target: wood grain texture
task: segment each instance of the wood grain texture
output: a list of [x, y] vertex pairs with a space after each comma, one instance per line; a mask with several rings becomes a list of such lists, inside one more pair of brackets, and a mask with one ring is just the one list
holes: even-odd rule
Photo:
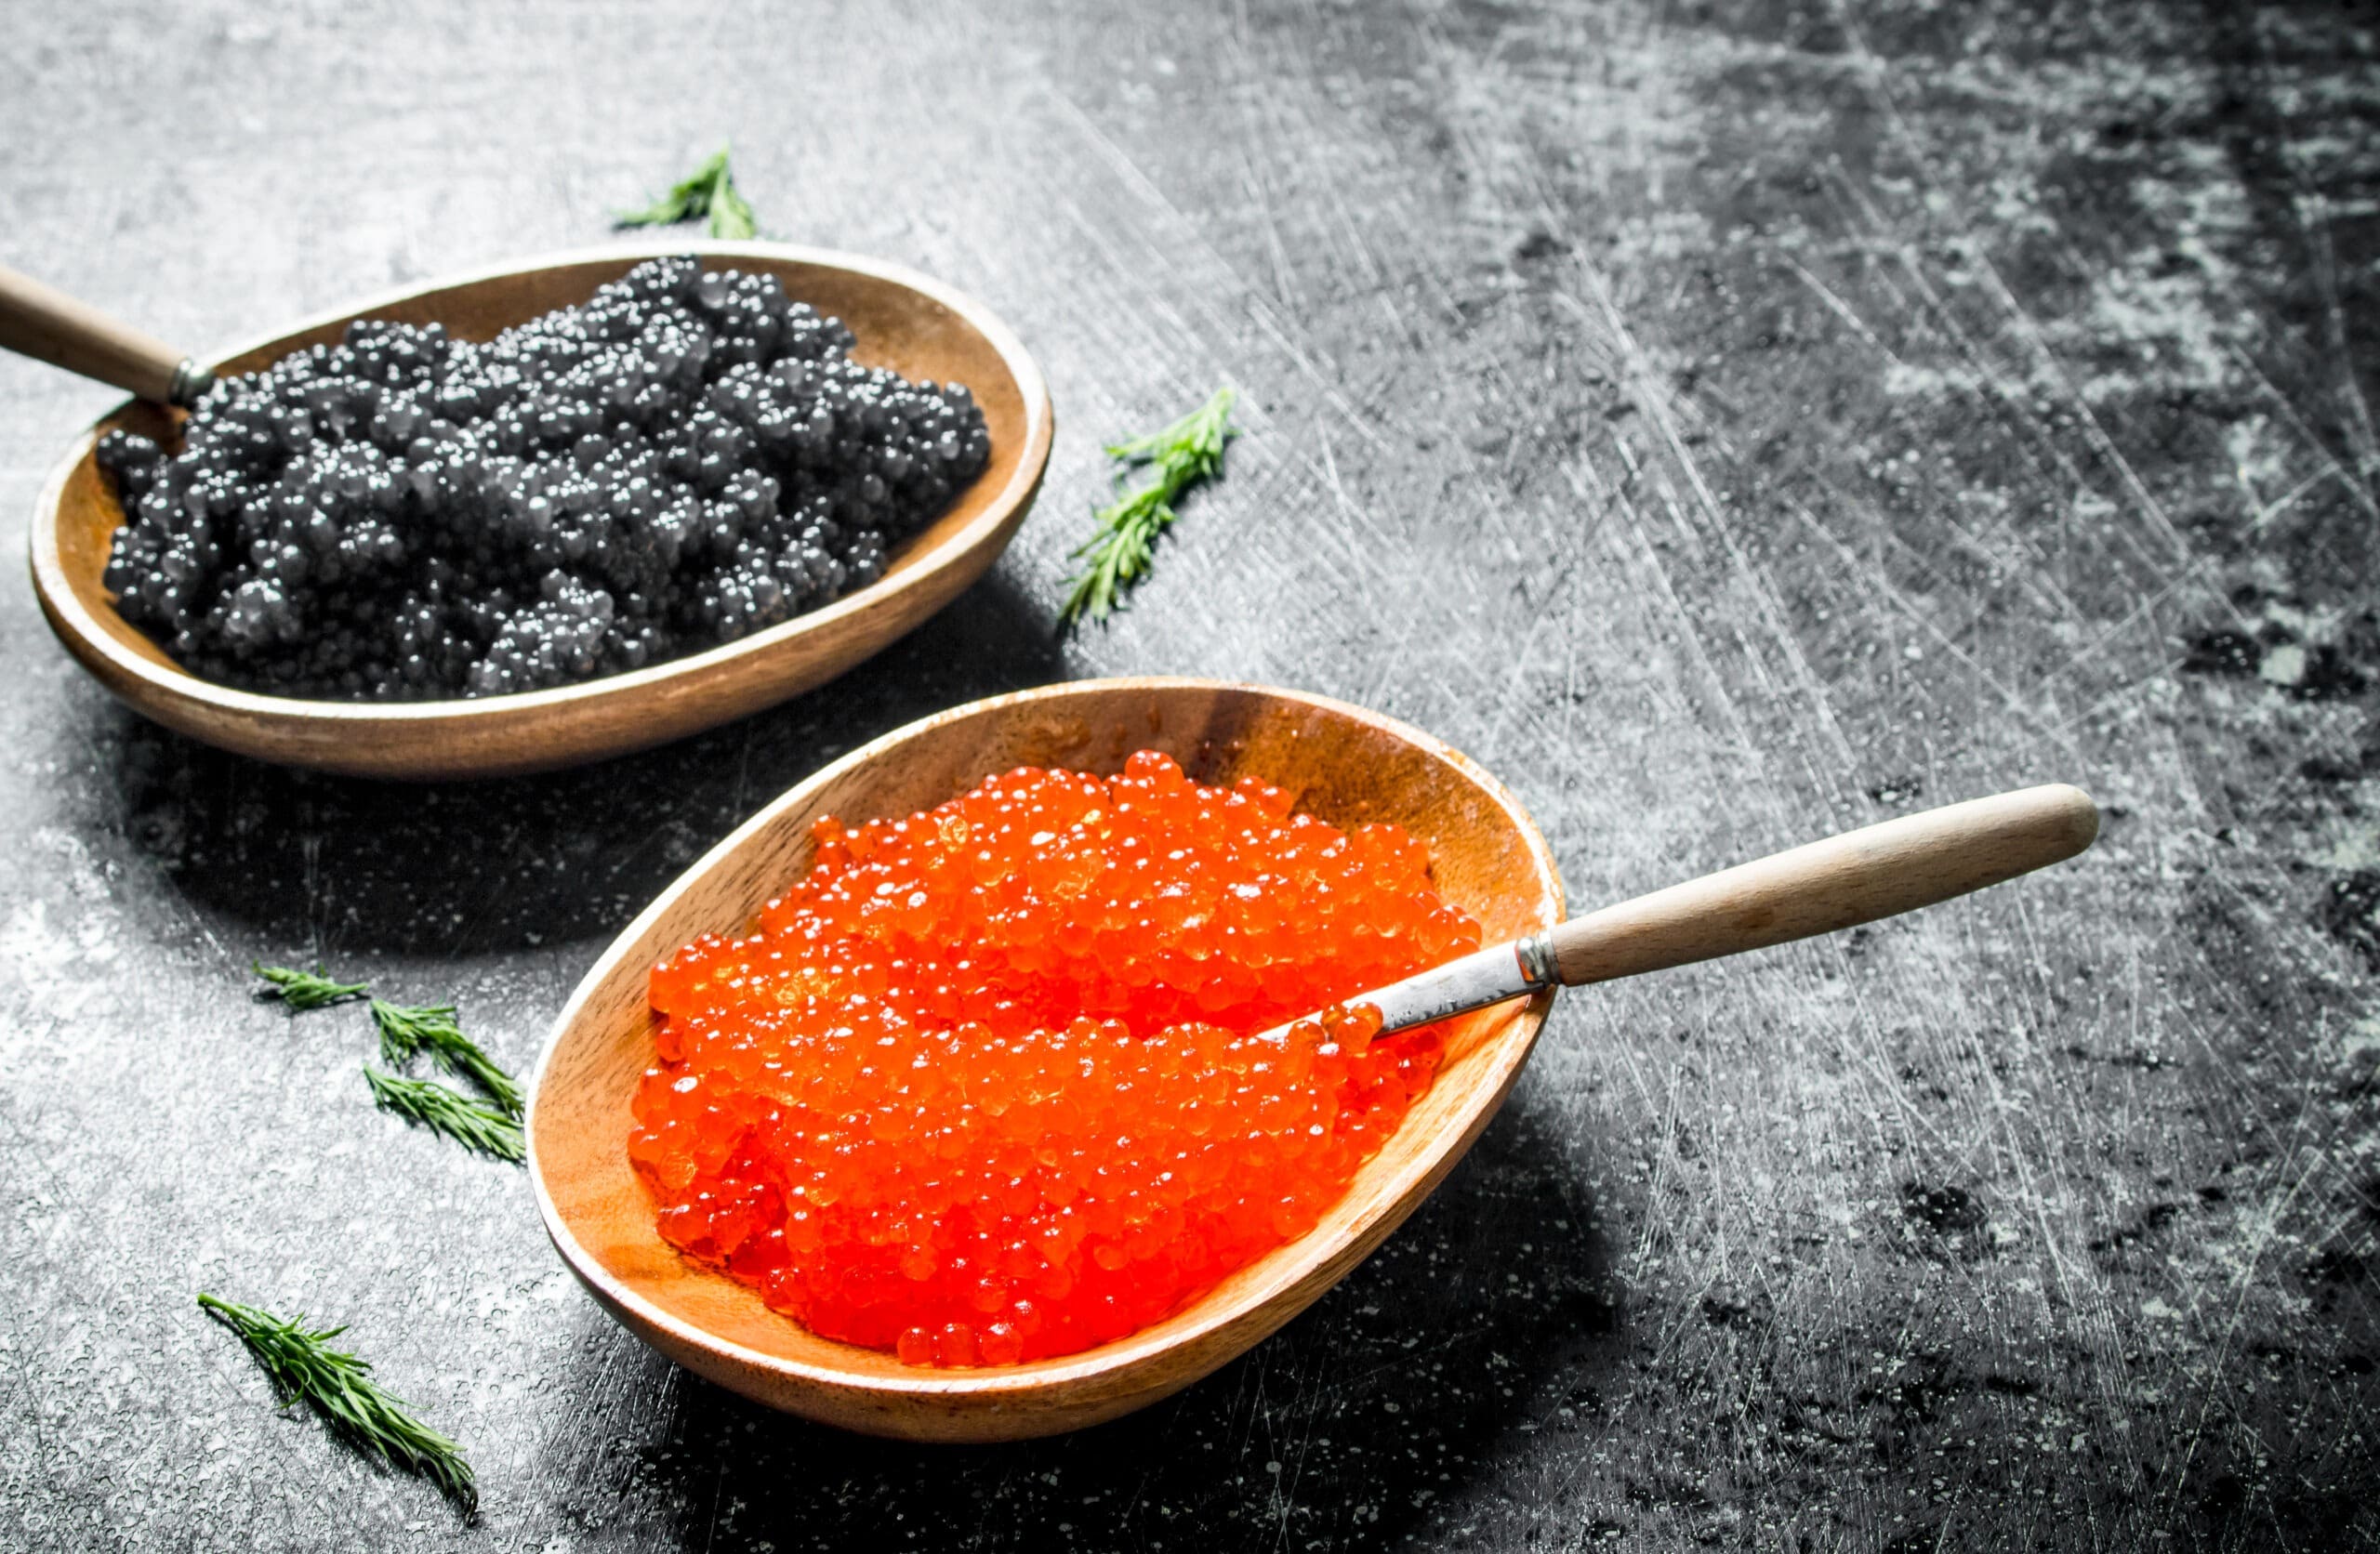
[[1451, 1170], [1500, 1105], [1530, 1052], [1552, 994], [1455, 1021], [1436, 1081], [1310, 1232], [1236, 1272], [1159, 1324], [1082, 1353], [972, 1372], [906, 1366], [890, 1354], [823, 1339], [768, 1308], [752, 1290], [683, 1258], [658, 1236], [653, 1202], [626, 1157], [634, 1090], [655, 1058], [647, 982], [653, 965], [701, 934], [744, 932], [769, 901], [809, 870], [811, 825], [829, 814], [852, 825], [930, 809], [1020, 765], [1115, 773], [1140, 748], [1168, 752], [1198, 782], [1225, 786], [1250, 774], [1291, 793], [1300, 810], [1342, 826], [1397, 823], [1428, 846], [1440, 895], [1472, 914], [1490, 942], [1544, 930], [1562, 916], [1559, 873], [1528, 815], [1492, 778], [1430, 735], [1313, 695], [1203, 681], [1134, 678], [1088, 681], [998, 697], [937, 715], [870, 743], [773, 801], [673, 883], [605, 952], [566, 1006], [539, 1065], [529, 1122], [530, 1172], [549, 1233], [588, 1288], [631, 1331], [696, 1373], [768, 1405], [868, 1434], [917, 1441], [1003, 1442], [1075, 1430], [1145, 1406], [1207, 1376], [1303, 1310], [1372, 1251]]
[[1557, 926], [1546, 935], [1562, 983], [1574, 986], [1646, 973], [1838, 931], [1953, 899], [2076, 856], [2098, 835], [2099, 814], [2088, 797], [2070, 785], [2049, 784], [1967, 801], [1876, 823], [1607, 906]]
[[205, 363], [224, 375], [254, 371], [305, 347], [336, 342], [354, 318], [443, 325], [458, 338], [480, 341], [553, 309], [583, 302], [644, 257], [687, 253], [780, 279], [788, 296], [843, 322], [854, 334], [853, 359], [916, 379], [966, 383], [983, 412], [992, 445], [986, 467], [935, 520], [898, 547], [877, 583], [730, 644], [578, 684], [502, 697], [395, 703], [341, 702], [264, 695], [191, 675], [116, 612], [103, 577], [122, 510], [93, 456], [99, 438], [121, 427], [176, 445], [179, 415], [143, 402], [122, 405], [73, 442], [35, 503], [30, 552], [34, 586], [46, 617], [73, 655], [132, 708], [180, 733], [257, 759], [358, 776], [421, 781], [480, 778], [553, 770], [654, 746], [774, 705], [837, 676], [914, 627], [982, 576], [1022, 523], [1038, 490], [1054, 432], [1051, 398], [1038, 368], [1016, 336], [973, 298], [895, 265], [789, 245], [659, 240], [638, 248], [535, 257], [349, 305], [218, 354]]
[[[59, 653], [25, 587], [0, 590], [0, 1545], [110, 1548], [1321, 1550], [2368, 1549], [2380, 1433], [2380, 651], [2378, 397], [2380, 93], [2370, 20], [2346, 7], [1831, 0], [889, 4], [649, 7], [90, 1], [50, 9], [0, 49], [0, 256], [173, 341], [211, 342], [375, 288], [583, 244], [732, 137], [738, 178], [773, 236], [897, 259], [979, 296], [1030, 343], [1066, 414], [1040, 504], [985, 580], [866, 665], [767, 714], [599, 769], [498, 783], [402, 788], [262, 769], [154, 730]], [[658, 1359], [583, 1295], [542, 1236], [527, 1181], [370, 1113], [356, 1023], [250, 1005], [245, 961], [323, 959], [406, 1000], [459, 999], [469, 1028], [519, 1072], [588, 967], [649, 900], [769, 799], [875, 736], [975, 698], [1083, 676], [1158, 673], [1298, 686], [1385, 712], [1462, 748], [1527, 804], [1581, 912], [1834, 831], [2056, 774], [2103, 803], [2106, 831], [2078, 863], [1868, 930], [1562, 995], [1508, 1101], [1437, 1193], [1306, 1315], [1175, 1398], [1084, 1433], [997, 1447], [911, 1447], [788, 1420]], [[291, 1419], [189, 1303], [199, 1286], [347, 1322], [383, 1381], [467, 1443], [487, 1495], [479, 1530]], [[1228, 380], [1249, 428], [1114, 628], [1059, 639], [1051, 622], [1108, 468], [1097, 442], [1165, 424]], [[0, 360], [0, 547], [12, 547], [58, 449], [116, 396]]]
[[131, 392], [162, 405], [167, 402], [184, 353], [22, 271], [0, 265], [0, 350], [20, 353]]

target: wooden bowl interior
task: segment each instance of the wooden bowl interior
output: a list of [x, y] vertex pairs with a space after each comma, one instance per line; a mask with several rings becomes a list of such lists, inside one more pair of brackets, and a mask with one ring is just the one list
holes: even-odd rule
[[[1440, 892], [1479, 918], [1488, 942], [1547, 928], [1562, 915], [1560, 879], [1535, 827], [1492, 781], [1436, 741], [1318, 698], [1204, 683], [1123, 681], [1057, 687], [957, 710], [861, 751], [787, 795], [694, 868], [614, 946], [564, 1015], [539, 1074], [531, 1125], [536, 1168], [556, 1220], [600, 1275], [588, 1282], [622, 1317], [679, 1359], [763, 1401], [862, 1429], [932, 1438], [985, 1439], [1046, 1432], [1120, 1413], [1193, 1380], [1272, 1330], [1360, 1259], [1450, 1166], [1502, 1097], [1533, 1039], [1542, 1003], [1483, 1012], [1462, 1021], [1439, 1078], [1317, 1230], [1244, 1270], [1157, 1326], [1086, 1353], [998, 1369], [934, 1372], [904, 1366], [891, 1355], [823, 1339], [766, 1307], [751, 1290], [683, 1259], [656, 1235], [652, 1202], [626, 1159], [632, 1092], [654, 1054], [645, 977], [654, 961], [702, 932], [741, 928], [810, 863], [809, 824], [826, 813], [851, 823], [906, 814], [952, 798], [989, 774], [1029, 764], [1113, 772], [1138, 748], [1165, 750], [1202, 782], [1220, 784], [1251, 773], [1289, 789], [1303, 810], [1342, 826], [1394, 821], [1428, 843]], [[1075, 1394], [992, 1425], [962, 1418], [970, 1391], [998, 1396], [1009, 1409], [1049, 1384], [1073, 1384]], [[866, 1396], [880, 1386], [930, 1394], [945, 1415], [921, 1420]], [[1195, 1362], [1160, 1380], [1135, 1367], [1185, 1343]], [[793, 1371], [848, 1384], [841, 1396], [823, 1401]], [[711, 1340], [651, 1332], [655, 1312]]]
[[[992, 446], [987, 467], [934, 523], [905, 542], [874, 588], [884, 588], [965, 529], [1007, 491], [1022, 461], [1034, 454], [1025, 393], [996, 342], [951, 308], [890, 275], [758, 253], [724, 251], [702, 255], [710, 266], [776, 274], [790, 296], [844, 322], [855, 336], [854, 359], [912, 378], [965, 384], [984, 412]], [[657, 254], [699, 251], [653, 247], [490, 275], [390, 298], [233, 350], [214, 364], [219, 375], [252, 373], [299, 349], [337, 342], [354, 318], [443, 325], [457, 337], [479, 341], [557, 308], [586, 301], [598, 287]], [[136, 400], [102, 419], [86, 435], [63, 485], [54, 519], [60, 566], [69, 587], [100, 631], [122, 651], [199, 685], [152, 639], [120, 617], [102, 580], [114, 533], [125, 515], [92, 454], [99, 438], [117, 427], [178, 446], [180, 414]], [[797, 629], [815, 616], [804, 616], [771, 630]]]

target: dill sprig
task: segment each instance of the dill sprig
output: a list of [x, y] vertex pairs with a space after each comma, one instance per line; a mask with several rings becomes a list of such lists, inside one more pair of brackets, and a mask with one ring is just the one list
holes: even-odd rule
[[620, 227], [668, 225], [707, 217], [710, 237], [735, 240], [750, 239], [758, 233], [753, 209], [736, 189], [729, 163], [729, 147], [723, 146], [692, 175], [673, 186], [666, 196], [641, 210], [618, 214], [615, 224]]
[[514, 1119], [522, 1116], [525, 1099], [522, 1086], [458, 1027], [454, 1006], [403, 1007], [375, 998], [369, 1008], [378, 1033], [383, 1060], [393, 1066], [406, 1062], [416, 1053], [427, 1048], [446, 1072], [471, 1079], [486, 1092], [498, 1109]]
[[[1106, 453], [1124, 466], [1117, 473], [1118, 499], [1093, 514], [1099, 531], [1070, 556], [1088, 564], [1075, 579], [1059, 615], [1062, 627], [1087, 614], [1093, 621], [1105, 621], [1121, 599], [1153, 566], [1156, 538], [1177, 519], [1173, 503], [1191, 486], [1220, 472], [1227, 441], [1239, 432], [1229, 421], [1236, 393], [1229, 387], [1219, 388], [1200, 408], [1154, 434], [1106, 447]], [[1127, 472], [1144, 464], [1153, 467], [1154, 481], [1135, 491], [1121, 490]]]
[[366, 994], [368, 983], [340, 983], [324, 975], [319, 962], [313, 972], [285, 967], [265, 966], [252, 961], [252, 969], [267, 985], [260, 995], [279, 999], [295, 1012], [311, 1011]]
[[416, 1418], [404, 1403], [371, 1380], [369, 1362], [328, 1347], [328, 1341], [347, 1330], [344, 1325], [308, 1332], [303, 1315], [291, 1320], [201, 1292], [197, 1303], [237, 1334], [271, 1379], [282, 1408], [305, 1401], [341, 1436], [393, 1465], [428, 1476], [458, 1503], [467, 1518], [477, 1514], [478, 1494], [474, 1476], [456, 1442]]
[[521, 1162], [525, 1156], [525, 1139], [519, 1123], [501, 1110], [477, 1102], [434, 1081], [411, 1079], [381, 1073], [368, 1064], [363, 1066], [377, 1104], [481, 1152], [507, 1161]]

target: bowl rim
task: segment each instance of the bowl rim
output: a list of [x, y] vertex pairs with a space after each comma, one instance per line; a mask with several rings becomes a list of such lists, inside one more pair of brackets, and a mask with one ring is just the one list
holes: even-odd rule
[[[655, 1304], [615, 1275], [576, 1237], [549, 1192], [536, 1141], [536, 1114], [554, 1058], [586, 1007], [652, 925], [776, 817], [850, 770], [932, 728], [1020, 705], [1113, 690], [1239, 691], [1290, 702], [1366, 723], [1433, 754], [1474, 783], [1517, 823], [1521, 842], [1539, 869], [1553, 923], [1567, 912], [1565, 889], [1552, 849], [1529, 812], [1502, 783], [1452, 745], [1403, 721], [1326, 695], [1250, 682], [1192, 677], [1117, 677], [1063, 681], [971, 702], [927, 716], [870, 741], [804, 777], [760, 809], [686, 868], [619, 932], [580, 980], [549, 1031], [531, 1077], [529, 1108], [524, 1114], [525, 1165], [540, 1218], [554, 1246], [576, 1277], [634, 1333], [643, 1324], [685, 1349], [797, 1384], [823, 1389], [962, 1404], [992, 1403], [1124, 1374], [1166, 1353], [1191, 1347], [1265, 1307], [1271, 1296], [1217, 1310], [1158, 1339], [1150, 1336], [1210, 1297], [1212, 1288], [1159, 1322], [1091, 1350], [1012, 1366], [944, 1369], [919, 1367], [912, 1374], [865, 1374], [784, 1357], [729, 1340]], [[1511, 1012], [1478, 1039], [1472, 1050], [1502, 1047], [1498, 1068], [1473, 1086], [1478, 1095], [1443, 1126], [1461, 1141], [1455, 1149], [1414, 1160], [1380, 1190], [1381, 1210], [1338, 1231], [1330, 1243], [1306, 1249], [1298, 1265], [1311, 1271], [1347, 1253], [1381, 1218], [1417, 1207], [1432, 1173], [1444, 1175], [1499, 1108], [1530, 1054], [1554, 994], [1550, 989], [1507, 1006]], [[1242, 1268], [1252, 1268], [1302, 1244], [1331, 1225], [1329, 1219]]]
[[[129, 398], [112, 407], [74, 436], [37, 492], [28, 542], [35, 594], [62, 637], [155, 693], [254, 718], [358, 725], [467, 724], [525, 717], [582, 703], [632, 695], [682, 678], [729, 667], [882, 605], [884, 579], [729, 644], [569, 685], [497, 696], [404, 702], [348, 702], [271, 695], [226, 686], [126, 649], [87, 607], [65, 570], [57, 533], [66, 485], [94, 448], [105, 427], [139, 402]], [[438, 292], [571, 265], [674, 257], [769, 259], [846, 271], [906, 288], [945, 307], [987, 340], [1015, 384], [1025, 406], [1024, 452], [1009, 480], [969, 523], [921, 553], [896, 581], [903, 589], [960, 562], [995, 535], [1037, 493], [1054, 438], [1054, 415], [1048, 387], [1037, 362], [1013, 331], [978, 299], [905, 265], [838, 250], [774, 242], [645, 241], [548, 252], [469, 269], [385, 290], [221, 348], [197, 359], [209, 368], [287, 339]]]

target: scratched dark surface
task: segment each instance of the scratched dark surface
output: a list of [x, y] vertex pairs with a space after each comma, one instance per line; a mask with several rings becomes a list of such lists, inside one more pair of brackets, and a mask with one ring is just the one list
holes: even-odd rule
[[[14, 1548], [1002, 1549], [2342, 1548], [2380, 1543], [2380, 74], [2369, 12], [2202, 3], [1290, 5], [965, 7], [103, 4], [21, 9], [0, 49], [0, 257], [198, 348], [394, 283], [606, 236], [605, 221], [726, 138], [770, 234], [904, 259], [986, 298], [1044, 362], [1062, 428], [1042, 507], [992, 577], [919, 633], [838, 684], [707, 738], [577, 775], [424, 792], [298, 777], [212, 754], [123, 713], [53, 645], [17, 567], [0, 592], [0, 1545]], [[1895, 811], [2035, 780], [2081, 781], [2109, 806], [2105, 839], [2082, 864], [1873, 931], [1566, 998], [1520, 1087], [1464, 1166], [1384, 1251], [1282, 1335], [1179, 1399], [1098, 1431], [1006, 1449], [915, 1450], [817, 1430], [688, 1379], [619, 1331], [573, 1284], [539, 1233], [525, 1181], [370, 1111], [356, 1018], [287, 1020], [246, 998], [248, 957], [324, 957], [404, 996], [454, 995], [499, 1056], [525, 1070], [576, 976], [642, 901], [761, 801], [855, 744], [943, 705], [1059, 677], [1189, 672], [1310, 687], [1400, 715], [1471, 750], [1534, 809], [1587, 904]], [[198, 1287], [343, 1320], [390, 1386], [465, 1442], [486, 1492], [481, 1525], [270, 1407], [264, 1378], [191, 1301]], [[1226, 379], [1246, 390], [1249, 433], [1115, 628], [1062, 640], [1050, 623], [1110, 437], [1157, 425]], [[15, 555], [42, 472], [110, 392], [0, 359], [0, 540]]]

